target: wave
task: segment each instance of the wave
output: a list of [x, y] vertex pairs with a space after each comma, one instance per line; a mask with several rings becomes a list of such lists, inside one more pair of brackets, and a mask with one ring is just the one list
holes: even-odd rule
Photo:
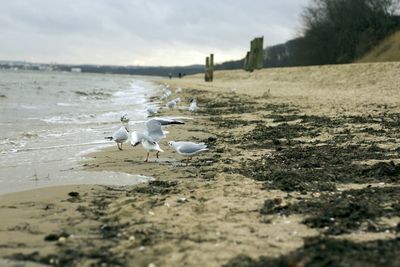
[[47, 118], [43, 118], [39, 120], [53, 124], [91, 124], [96, 123], [94, 124], [120, 123], [121, 117], [126, 113], [132, 121], [145, 116], [145, 111], [138, 109], [136, 109], [132, 111], [112, 111], [99, 114], [80, 115], [74, 116], [54, 116]]
[[79, 104], [73, 103], [67, 103], [60, 102], [56, 103], [57, 106], [66, 107], [74, 107], [79, 106]]
[[74, 144], [58, 145], [43, 147], [41, 147], [25, 148], [25, 145], [21, 147], [24, 147], [22, 148], [16, 148], [9, 151], [10, 152], [14, 152], [14, 153], [30, 151], [47, 150], [57, 149], [62, 148], [77, 147], [82, 146], [101, 145], [109, 144], [109, 141], [105, 140], [97, 140], [97, 141], [82, 143]]

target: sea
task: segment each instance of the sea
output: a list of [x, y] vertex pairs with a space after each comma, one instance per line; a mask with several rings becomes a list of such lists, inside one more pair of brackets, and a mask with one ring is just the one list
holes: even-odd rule
[[147, 116], [146, 107], [149, 103], [149, 97], [157, 92], [161, 88], [156, 83], [158, 78], [150, 77], [107, 74], [95, 74], [64, 72], [29, 71], [17, 70], [0, 70], [0, 194], [22, 191], [41, 187], [76, 184], [91, 184], [114, 185], [122, 186], [135, 184], [150, 179], [143, 176], [112, 172], [88, 172], [81, 169], [81, 162], [88, 153], [110, 146], [116, 146], [114, 142], [107, 140], [103, 137], [111, 136], [113, 132], [121, 127], [120, 117], [127, 113], [131, 123], [142, 122], [146, 120]]

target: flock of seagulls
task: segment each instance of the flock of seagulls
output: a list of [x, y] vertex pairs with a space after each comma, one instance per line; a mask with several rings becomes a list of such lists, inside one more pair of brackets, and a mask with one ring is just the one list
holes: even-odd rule
[[[147, 130], [141, 131], [134, 131], [130, 132], [127, 126], [122, 126], [109, 137], [104, 137], [109, 140], [116, 142], [118, 149], [122, 150], [123, 143], [127, 142], [130, 136], [130, 142], [132, 147], [137, 147], [140, 143], [147, 152], [145, 162], [148, 162], [149, 158], [150, 152], [156, 152], [157, 160], [159, 157], [159, 153], [165, 151], [160, 147], [159, 143], [161, 139], [166, 138], [166, 133], [161, 127], [176, 124], [184, 124], [184, 122], [179, 120], [163, 118], [153, 118], [146, 121], [145, 125]], [[208, 150], [206, 143], [197, 143], [189, 141], [169, 141], [168, 143], [171, 148], [176, 151], [177, 154], [188, 158], [187, 163], [194, 155]], [[160, 100], [165, 100], [173, 94], [167, 85], [163, 90]], [[172, 109], [176, 107], [177, 103], [181, 102], [181, 98], [179, 97], [167, 102], [166, 107]], [[194, 98], [190, 100], [190, 106], [186, 109], [192, 112], [197, 112], [197, 102]], [[158, 108], [154, 106], [150, 106], [145, 110], [151, 115], [158, 113]], [[128, 114], [124, 114], [121, 118], [121, 122], [125, 123], [129, 122]], [[174, 93], [181, 93], [182, 89], [178, 87]]]

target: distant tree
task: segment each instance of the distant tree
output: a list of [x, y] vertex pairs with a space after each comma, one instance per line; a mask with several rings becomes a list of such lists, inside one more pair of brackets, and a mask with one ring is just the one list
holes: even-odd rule
[[215, 70], [227, 70], [238, 69], [242, 69], [244, 63], [244, 59], [239, 59], [241, 60], [234, 60], [228, 61], [218, 64], [217, 63], [214, 67]]
[[299, 44], [297, 52], [303, 55], [295, 55], [301, 65], [320, 64], [348, 63], [361, 56], [365, 53], [399, 25], [398, 17], [395, 16], [399, 9], [399, 0], [313, 0], [310, 6], [306, 8], [303, 14], [304, 28], [304, 37]]
[[304, 38], [295, 38], [283, 44], [279, 44], [274, 46], [266, 47], [264, 55], [264, 67], [283, 67], [301, 65], [301, 62], [303, 62], [302, 58], [298, 58], [304, 54], [297, 52], [301, 49], [302, 39]]

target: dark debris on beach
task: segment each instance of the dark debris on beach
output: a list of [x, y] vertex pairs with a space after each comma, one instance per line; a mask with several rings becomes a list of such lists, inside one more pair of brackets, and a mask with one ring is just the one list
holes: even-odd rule
[[[256, 260], [244, 255], [234, 258], [224, 266], [228, 267], [251, 266], [400, 266], [399, 250], [400, 244], [399, 238], [356, 243], [351, 241], [333, 239], [328, 236], [338, 236], [358, 231], [377, 233], [400, 233], [400, 224], [395, 226], [382, 223], [381, 218], [395, 218], [400, 216], [400, 188], [397, 186], [400, 180], [400, 164], [395, 161], [399, 156], [400, 148], [384, 148], [387, 143], [393, 146], [400, 137], [400, 117], [398, 113], [389, 113], [384, 109], [374, 115], [342, 116], [332, 117], [301, 114], [299, 108], [286, 105], [246, 103], [242, 98], [239, 107], [242, 113], [250, 112], [247, 107], [251, 106], [251, 111], [258, 110], [265, 112], [262, 116], [265, 120], [251, 121], [241, 119], [236, 112], [224, 106], [234, 104], [234, 101], [221, 100], [208, 106], [206, 110], [215, 126], [229, 129], [252, 125], [254, 129], [237, 136], [227, 134], [219, 136], [223, 141], [231, 145], [235, 145], [242, 149], [256, 150], [265, 149], [270, 152], [255, 159], [242, 160], [238, 169], [225, 167], [225, 171], [231, 173], [239, 173], [249, 178], [264, 182], [263, 190], [278, 189], [289, 193], [298, 192], [306, 196], [289, 201], [281, 199], [266, 199], [259, 212], [263, 216], [275, 215], [284, 216], [299, 214], [304, 215], [303, 225], [320, 230], [321, 236], [305, 239], [305, 245], [292, 253], [277, 258], [261, 257]], [[363, 188], [338, 191], [338, 185], [351, 183], [365, 185]], [[373, 139], [377, 137], [388, 137], [384, 140], [373, 141], [363, 138], [357, 138], [360, 134]], [[327, 133], [331, 139], [321, 141], [318, 137]], [[369, 184], [388, 184], [383, 187], [374, 187]], [[307, 197], [311, 193], [317, 193], [318, 197]], [[380, 107], [374, 107], [378, 112]], [[374, 163], [359, 163], [369, 161]]]

